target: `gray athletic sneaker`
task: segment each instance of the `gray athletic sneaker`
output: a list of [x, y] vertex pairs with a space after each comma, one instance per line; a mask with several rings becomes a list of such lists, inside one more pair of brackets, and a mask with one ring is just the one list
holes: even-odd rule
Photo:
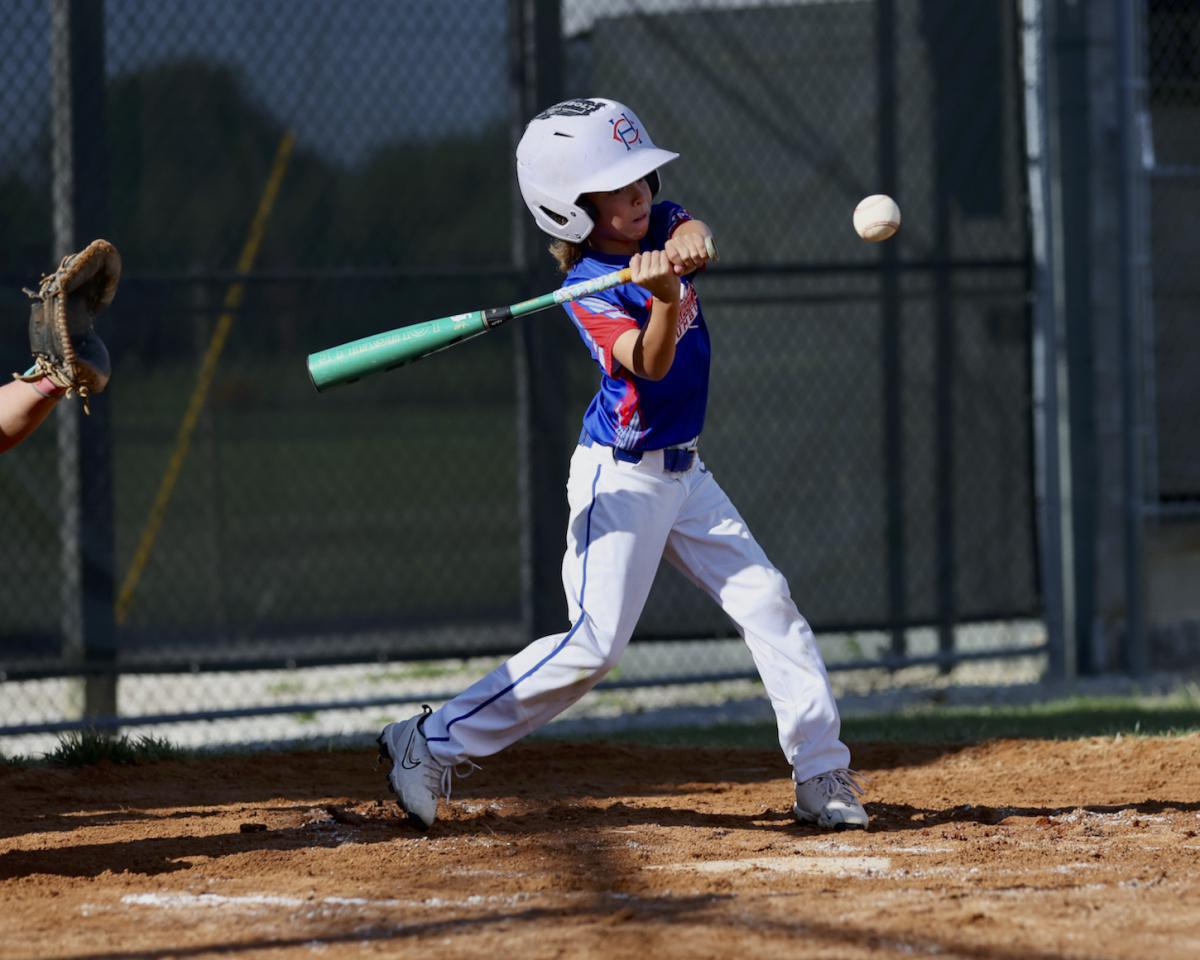
[[453, 767], [443, 765], [431, 755], [423, 729], [424, 720], [433, 712], [426, 704], [420, 713], [403, 722], [387, 724], [377, 739], [380, 759], [389, 761], [392, 765], [387, 777], [388, 785], [413, 826], [422, 831], [427, 830], [436, 819], [438, 802], [442, 796], [449, 800], [453, 776], [465, 777], [480, 767], [468, 759]]
[[822, 828], [835, 830], [854, 829], [868, 829], [869, 818], [859, 799], [865, 791], [856, 778], [856, 772], [846, 769], [835, 769], [796, 784], [796, 800], [793, 810], [795, 818], [802, 822], [813, 823]]
[[390, 761], [392, 765], [387, 777], [388, 786], [395, 795], [399, 805], [407, 814], [410, 821], [417, 829], [427, 830], [436, 819], [439, 797], [448, 794], [451, 769], [438, 763], [430, 753], [423, 730], [423, 721], [432, 711], [425, 705], [422, 712], [403, 722], [387, 724], [377, 739], [381, 759]]

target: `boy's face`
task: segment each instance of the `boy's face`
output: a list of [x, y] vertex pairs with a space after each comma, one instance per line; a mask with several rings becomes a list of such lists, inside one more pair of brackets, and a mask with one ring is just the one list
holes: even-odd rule
[[651, 203], [651, 190], [647, 180], [643, 178], [615, 190], [587, 194], [586, 199], [590, 201], [596, 211], [595, 225], [590, 239], [608, 243], [631, 244], [635, 253], [637, 244], [648, 232]]

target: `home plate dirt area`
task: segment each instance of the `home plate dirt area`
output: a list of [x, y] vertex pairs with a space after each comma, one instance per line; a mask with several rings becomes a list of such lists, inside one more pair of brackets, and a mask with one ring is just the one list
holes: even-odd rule
[[430, 833], [415, 834], [391, 800], [371, 751], [281, 753], [75, 770], [0, 766], [0, 956], [11, 958], [387, 956], [517, 958], [550, 957], [959, 957], [980, 960], [1039, 960], [1052, 957], [1193, 958], [1200, 956], [1200, 736], [1049, 741], [1007, 740], [967, 746], [852, 745], [857, 767], [866, 774], [870, 832], [827, 833], [791, 821], [788, 771], [777, 751], [666, 749], [543, 741], [513, 747], [461, 782]]

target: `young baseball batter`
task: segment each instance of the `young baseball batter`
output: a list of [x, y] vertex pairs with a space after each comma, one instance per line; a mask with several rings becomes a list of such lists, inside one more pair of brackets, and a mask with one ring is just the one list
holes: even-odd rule
[[711, 229], [674, 202], [654, 200], [661, 185], [658, 169], [679, 155], [656, 147], [635, 114], [621, 103], [598, 98], [565, 101], [532, 119], [516, 151], [521, 192], [539, 228], [557, 239], [551, 248], [570, 284], [630, 266], [632, 282], [564, 306], [600, 370], [600, 387], [586, 412], [567, 481], [570, 516], [562, 574], [571, 625], [565, 632], [535, 641], [440, 709], [387, 725], [379, 737], [381, 754], [392, 762], [388, 782], [413, 824], [427, 830], [458, 766], [495, 753], [545, 724], [584, 695], [617, 663], [629, 641], [664, 556], [721, 606], [742, 631], [774, 707], [781, 746], [794, 774], [796, 818], [828, 828], [866, 828], [868, 821], [852, 774], [828, 677], [809, 626], [791, 599], [788, 587], [697, 453], [706, 407], [711, 347], [692, 277], [707, 261]]

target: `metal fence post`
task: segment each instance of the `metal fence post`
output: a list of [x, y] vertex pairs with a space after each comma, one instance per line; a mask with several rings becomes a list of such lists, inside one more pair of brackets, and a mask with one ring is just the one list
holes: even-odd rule
[[922, 6], [922, 21], [927, 42], [933, 52], [934, 81], [933, 86], [934, 126], [932, 218], [934, 357], [933, 410], [934, 422], [934, 474], [936, 553], [936, 621], [938, 653], [946, 658], [940, 665], [941, 672], [949, 672], [954, 647], [957, 618], [957, 514], [955, 496], [957, 486], [955, 384], [957, 377], [956, 337], [951, 262], [954, 253], [951, 229], [951, 202], [955, 195], [958, 175], [951, 153], [960, 133], [955, 127], [954, 100], [958, 92], [944, 65], [955, 41], [946, 22], [961, 13], [948, 14], [948, 7], [927, 1]]
[[1121, 415], [1123, 442], [1125, 588], [1127, 613], [1122, 650], [1122, 666], [1134, 676], [1146, 673], [1148, 658], [1144, 600], [1144, 490], [1142, 437], [1144, 412], [1141, 407], [1142, 388], [1140, 362], [1146, 320], [1146, 280], [1150, 265], [1145, 212], [1146, 173], [1140, 161], [1140, 146], [1134, 132], [1140, 128], [1144, 82], [1138, 54], [1143, 36], [1140, 20], [1144, 13], [1143, 4], [1127, 0], [1115, 0], [1119, 92], [1117, 116], [1120, 151], [1119, 199], [1121, 356]]
[[[1054, 77], [1052, 90], [1054, 159], [1051, 165], [1056, 231], [1061, 240], [1056, 253], [1060, 318], [1067, 371], [1066, 414], [1071, 422], [1066, 453], [1071, 462], [1071, 479], [1095, 476], [1095, 422], [1093, 408], [1093, 373], [1091, 217], [1093, 170], [1088, 132], [1092, 110], [1088, 71], [1088, 13], [1080, 4], [1057, 0], [1052, 38]], [[1072, 577], [1074, 624], [1067, 640], [1075, 646], [1077, 670], [1082, 673], [1097, 673], [1105, 667], [1094, 648], [1096, 520], [1093, 483], [1070, 483], [1069, 520], [1073, 528]]]
[[[63, 575], [63, 630], [65, 658], [85, 671], [83, 714], [85, 718], [116, 715], [116, 639], [113, 615], [113, 511], [108, 401], [102, 396], [91, 400], [92, 415], [83, 423], [78, 402], [62, 401], [57, 411]], [[107, 232], [107, 157], [105, 139], [104, 3], [100, 0], [53, 0], [51, 7], [53, 219], [54, 254], [59, 259]]]
[[[562, 315], [558, 312], [521, 321], [513, 325], [517, 389], [518, 494], [521, 537], [521, 576], [523, 624], [530, 639], [559, 631], [567, 615], [560, 588], [563, 533], [566, 524], [565, 407], [566, 399]], [[512, 58], [512, 143], [514, 150], [527, 122], [538, 111], [562, 99], [562, 41], [560, 3], [512, 0], [509, 10]], [[526, 278], [526, 297], [555, 288], [561, 279], [554, 271], [545, 250], [545, 237], [533, 227], [514, 184], [512, 237], [515, 262]]]
[[[901, 310], [897, 243], [884, 243], [880, 246], [880, 305], [882, 326], [884, 483], [887, 532], [887, 607], [891, 628], [891, 655], [898, 658], [907, 656], [907, 595], [905, 537], [902, 382], [903, 378], [900, 344]], [[896, 85], [896, 0], [878, 0], [876, 8], [877, 94], [878, 130], [878, 175], [881, 192], [894, 196], [899, 195], [897, 150]]]
[[1033, 339], [1032, 362], [1035, 474], [1042, 593], [1049, 652], [1049, 674], [1054, 680], [1067, 680], [1075, 675], [1075, 646], [1067, 640], [1074, 635], [1071, 596], [1066, 584], [1070, 577], [1071, 527], [1064, 519], [1063, 502], [1069, 495], [1070, 465], [1061, 454], [1070, 430], [1062, 415], [1060, 400], [1060, 377], [1065, 378], [1059, 355], [1057, 312], [1060, 297], [1056, 276], [1057, 245], [1060, 241], [1054, 230], [1050, 168], [1051, 150], [1047, 112], [1049, 84], [1047, 30], [1049, 0], [1022, 0], [1022, 34], [1027, 163], [1033, 264]]

